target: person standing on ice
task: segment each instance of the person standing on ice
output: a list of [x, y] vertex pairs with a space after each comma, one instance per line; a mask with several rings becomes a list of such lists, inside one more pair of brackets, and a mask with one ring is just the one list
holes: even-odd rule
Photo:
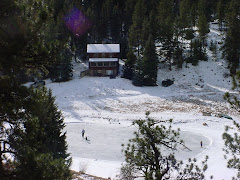
[[83, 128], [82, 133], [82, 138], [84, 138], [85, 130]]
[[203, 144], [201, 140], [200, 143], [202, 149]]

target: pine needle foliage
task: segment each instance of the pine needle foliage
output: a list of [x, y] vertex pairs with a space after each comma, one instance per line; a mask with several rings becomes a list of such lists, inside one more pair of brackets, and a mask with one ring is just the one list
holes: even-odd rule
[[147, 180], [157, 180], [173, 178], [178, 179], [204, 179], [204, 173], [207, 168], [207, 157], [203, 162], [201, 167], [195, 165], [196, 159], [190, 160], [185, 167], [182, 162], [176, 159], [174, 153], [181, 146], [187, 148], [184, 143], [179, 137], [180, 133], [180, 129], [174, 130], [172, 127], [172, 120], [166, 121], [159, 121], [154, 119], [149, 116], [151, 114], [147, 111], [145, 120], [140, 119], [133, 122], [133, 124], [138, 129], [134, 133], [134, 138], [129, 140], [129, 142], [127, 145], [123, 145], [123, 152], [125, 156], [126, 163], [124, 167], [122, 168], [125, 179], [127, 179], [126, 175], [129, 175], [129, 178], [143, 176]]
[[[232, 179], [239, 179], [240, 177], [240, 160], [239, 162], [240, 156], [240, 136], [238, 132], [240, 131], [240, 125], [237, 121], [233, 121], [233, 127], [227, 126], [226, 127], [225, 131], [222, 136], [223, 140], [224, 140], [225, 144], [224, 150], [226, 154], [223, 156], [228, 160], [228, 164], [227, 167], [232, 169], [236, 169], [238, 171], [237, 175]], [[239, 112], [240, 112], [240, 102], [238, 97], [229, 93], [226, 93], [224, 97], [224, 99], [228, 101], [232, 108]], [[239, 87], [240, 77], [240, 72], [238, 71], [234, 77], [233, 75], [233, 89], [237, 89]]]

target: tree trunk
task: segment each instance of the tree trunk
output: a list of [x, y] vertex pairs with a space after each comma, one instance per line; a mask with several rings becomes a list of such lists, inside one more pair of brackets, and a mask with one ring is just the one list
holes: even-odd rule
[[2, 156], [2, 144], [0, 141], [0, 162], [1, 160], [0, 165], [0, 175], [4, 175], [3, 161]]
[[154, 154], [155, 168], [155, 174], [156, 180], [161, 180], [162, 179], [162, 175], [160, 171], [160, 164], [159, 159], [160, 153], [156, 147], [154, 143], [151, 143], [152, 149], [153, 147]]

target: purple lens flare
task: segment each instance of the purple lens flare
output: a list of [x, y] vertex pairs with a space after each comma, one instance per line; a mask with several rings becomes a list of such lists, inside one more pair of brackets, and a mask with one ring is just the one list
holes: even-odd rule
[[75, 8], [73, 8], [65, 17], [64, 15], [64, 20], [65, 24], [70, 31], [75, 35], [79, 37], [83, 35], [91, 26], [91, 22], [90, 21], [79, 9]]

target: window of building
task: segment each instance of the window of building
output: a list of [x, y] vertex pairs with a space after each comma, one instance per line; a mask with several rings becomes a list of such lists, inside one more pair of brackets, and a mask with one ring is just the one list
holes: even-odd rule
[[106, 75], [110, 76], [113, 75], [113, 70], [106, 70]]
[[116, 62], [110, 62], [110, 66], [116, 66]]
[[97, 65], [96, 62], [91, 62], [91, 66], [96, 66]]
[[97, 62], [98, 66], [103, 66], [103, 62], [98, 62], [98, 64]]
[[109, 62], [104, 62], [104, 66], [109, 66]]

